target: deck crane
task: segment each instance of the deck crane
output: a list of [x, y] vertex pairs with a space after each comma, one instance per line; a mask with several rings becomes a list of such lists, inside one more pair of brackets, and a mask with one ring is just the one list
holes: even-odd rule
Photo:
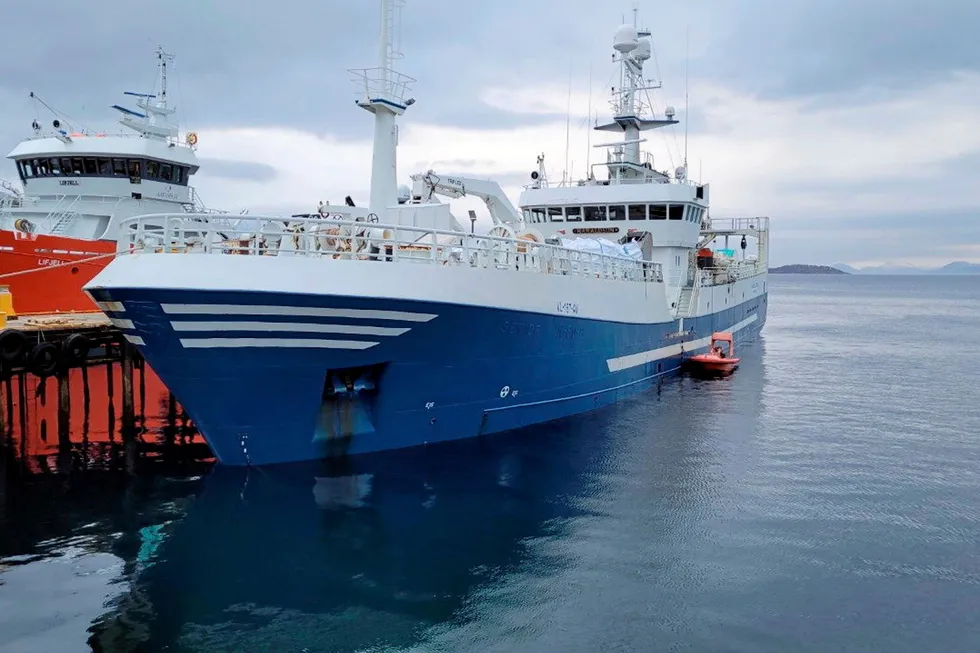
[[494, 226], [505, 224], [519, 230], [523, 227], [523, 217], [508, 199], [499, 184], [490, 180], [468, 178], [457, 175], [440, 175], [431, 170], [413, 175], [412, 199], [416, 201], [429, 202], [434, 194], [456, 199], [469, 195], [481, 198], [488, 208]]

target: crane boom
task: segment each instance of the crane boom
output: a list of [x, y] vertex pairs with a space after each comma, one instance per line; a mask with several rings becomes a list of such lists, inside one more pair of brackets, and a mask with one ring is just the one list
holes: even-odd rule
[[456, 199], [469, 195], [478, 197], [484, 201], [487, 206], [494, 224], [508, 223], [513, 224], [523, 222], [522, 216], [508, 199], [499, 184], [490, 180], [469, 178], [457, 175], [439, 175], [430, 169], [425, 173], [418, 173], [411, 176], [413, 183], [412, 193], [414, 197], [419, 197], [424, 201], [430, 201], [434, 194]]

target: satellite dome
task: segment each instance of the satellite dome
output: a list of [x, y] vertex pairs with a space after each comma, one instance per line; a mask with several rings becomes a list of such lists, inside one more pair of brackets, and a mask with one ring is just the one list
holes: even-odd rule
[[652, 50], [651, 42], [649, 38], [643, 38], [638, 41], [637, 47], [633, 54], [634, 58], [639, 61], [645, 61], [650, 59]]
[[410, 198], [411, 194], [411, 190], [409, 186], [402, 184], [398, 188], [397, 200], [399, 204], [403, 204], [407, 202]]
[[638, 44], [637, 40], [638, 36], [636, 28], [631, 25], [625, 24], [619, 27], [616, 32], [614, 38], [614, 49], [622, 53], [627, 53], [636, 49]]

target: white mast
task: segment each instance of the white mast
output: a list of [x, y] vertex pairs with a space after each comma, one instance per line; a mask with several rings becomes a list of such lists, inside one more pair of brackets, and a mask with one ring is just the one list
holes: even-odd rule
[[396, 11], [404, 4], [404, 0], [381, 0], [381, 30], [379, 48], [379, 67], [371, 69], [356, 69], [349, 71], [356, 75], [355, 81], [363, 85], [363, 92], [356, 104], [374, 114], [375, 120], [370, 202], [370, 210], [380, 216], [386, 208], [397, 204], [397, 127], [395, 117], [401, 115], [414, 102], [413, 98], [406, 98], [415, 79], [397, 72], [393, 68], [394, 60], [402, 55], [395, 47]]
[[623, 141], [617, 144], [602, 144], [594, 147], [612, 147], [613, 158], [610, 167], [610, 176], [615, 178], [642, 176], [650, 172], [643, 169], [640, 155], [641, 131], [659, 128], [677, 123], [672, 107], [667, 107], [665, 118], [645, 117], [647, 113], [652, 114], [653, 108], [641, 95], [643, 91], [660, 88], [661, 83], [649, 84], [643, 77], [643, 65], [651, 58], [652, 48], [649, 31], [637, 29], [634, 9], [634, 24], [623, 24], [615, 31], [613, 47], [616, 52], [615, 59], [620, 64], [620, 84], [613, 92], [611, 103], [614, 112], [613, 122], [595, 126], [596, 130], [624, 133]]
[[138, 112], [119, 105], [112, 106], [122, 113], [121, 124], [140, 133], [144, 138], [161, 139], [169, 139], [176, 138], [178, 133], [177, 127], [169, 123], [167, 119], [175, 113], [176, 108], [167, 105], [167, 63], [173, 61], [173, 55], [164, 52], [162, 47], [157, 49], [161, 79], [160, 91], [158, 95], [125, 91], [125, 95], [136, 97], [136, 104], [143, 112]]

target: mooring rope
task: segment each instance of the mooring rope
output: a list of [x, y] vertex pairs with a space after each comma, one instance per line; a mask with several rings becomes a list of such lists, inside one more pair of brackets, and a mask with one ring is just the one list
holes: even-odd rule
[[62, 262], [54, 265], [42, 266], [30, 269], [0, 274], [0, 279], [2, 279], [14, 276], [40, 272], [53, 269], [81, 264], [93, 261], [116, 256], [125, 252], [110, 252], [112, 253], [103, 254], [86, 258]]

